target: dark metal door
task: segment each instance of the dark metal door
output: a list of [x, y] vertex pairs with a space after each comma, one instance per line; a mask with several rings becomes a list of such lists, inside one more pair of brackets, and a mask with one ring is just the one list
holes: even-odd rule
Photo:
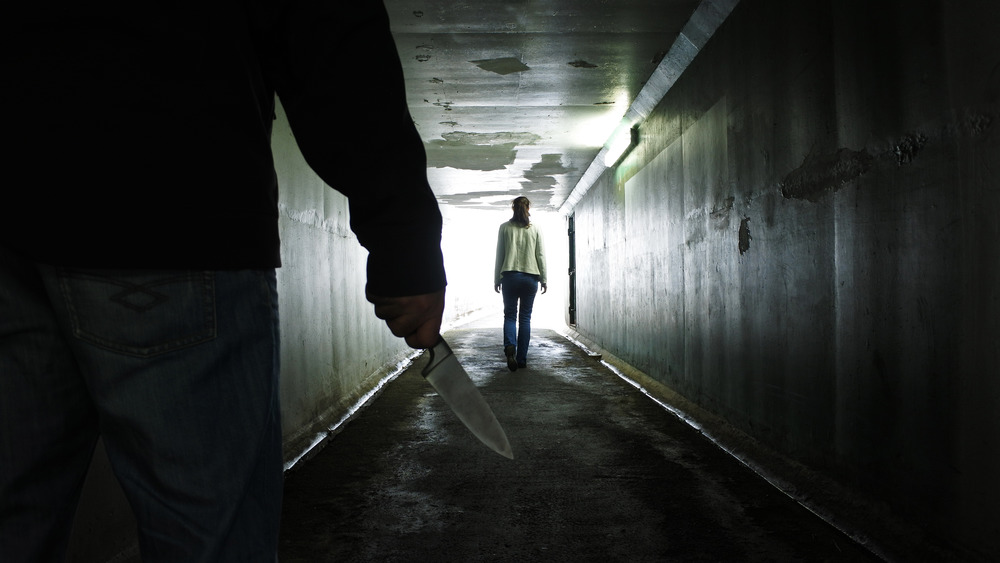
[[576, 273], [575, 240], [575, 214], [568, 217], [569, 257], [569, 266], [568, 270], [569, 280], [569, 325], [576, 325], [576, 283], [575, 285]]

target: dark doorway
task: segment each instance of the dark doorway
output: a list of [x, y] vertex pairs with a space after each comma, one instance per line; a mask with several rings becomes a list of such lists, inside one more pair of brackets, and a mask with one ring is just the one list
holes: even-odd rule
[[568, 312], [569, 320], [569, 325], [575, 326], [576, 322], [576, 289], [575, 278], [576, 271], [575, 248], [575, 215], [568, 216], [568, 229], [569, 265], [568, 269], [569, 281], [569, 308]]

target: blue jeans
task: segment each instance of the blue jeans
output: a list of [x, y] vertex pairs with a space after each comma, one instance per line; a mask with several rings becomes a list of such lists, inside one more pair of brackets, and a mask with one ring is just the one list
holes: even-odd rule
[[538, 290], [538, 280], [537, 276], [520, 272], [504, 272], [501, 281], [501, 286], [504, 305], [504, 347], [511, 346], [516, 346], [516, 360], [519, 365], [525, 364], [530, 340], [530, 321], [534, 299]]
[[30, 263], [0, 247], [0, 554], [5, 562], [63, 560], [80, 490], [99, 434], [103, 437], [111, 464], [136, 516], [143, 561], [275, 561], [283, 477], [278, 387], [278, 324], [275, 271], [119, 271], [58, 268]]

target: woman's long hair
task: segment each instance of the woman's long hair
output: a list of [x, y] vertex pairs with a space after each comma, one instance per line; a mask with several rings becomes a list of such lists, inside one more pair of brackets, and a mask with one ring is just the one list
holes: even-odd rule
[[512, 205], [513, 213], [512, 222], [522, 227], [526, 227], [530, 225], [530, 215], [529, 211], [530, 205], [530, 201], [527, 197], [521, 196], [514, 199]]

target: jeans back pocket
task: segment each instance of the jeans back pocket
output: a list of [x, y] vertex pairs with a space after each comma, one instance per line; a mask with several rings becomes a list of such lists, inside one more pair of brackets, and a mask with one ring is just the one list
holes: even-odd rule
[[63, 269], [59, 269], [60, 290], [69, 312], [73, 335], [80, 340], [108, 350], [139, 357], [149, 357], [212, 340], [216, 334], [215, 295], [213, 272], [185, 271], [126, 271]]

